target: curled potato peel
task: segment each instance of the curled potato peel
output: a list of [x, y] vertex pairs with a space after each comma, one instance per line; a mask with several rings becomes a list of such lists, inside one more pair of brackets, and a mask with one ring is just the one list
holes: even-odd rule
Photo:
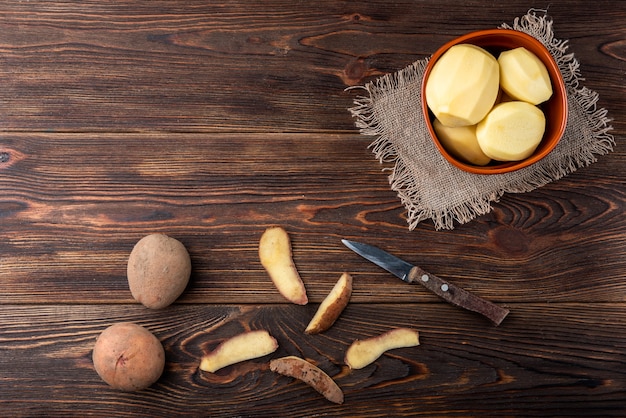
[[344, 402], [344, 395], [342, 390], [330, 376], [316, 366], [305, 360], [299, 357], [293, 356], [287, 356], [270, 361], [270, 370], [279, 374], [295, 378], [300, 380], [307, 384], [321, 394], [328, 400], [334, 403], [341, 404]]
[[361, 369], [374, 362], [386, 351], [398, 348], [411, 347], [419, 345], [419, 333], [414, 330], [406, 328], [397, 328], [368, 339], [354, 341], [347, 351], [345, 357], [345, 363], [352, 369]]
[[256, 330], [242, 333], [226, 340], [210, 353], [202, 357], [199, 368], [201, 370], [213, 373], [222, 368], [240, 362], [257, 358], [273, 353], [278, 347], [277, 341], [266, 330]]

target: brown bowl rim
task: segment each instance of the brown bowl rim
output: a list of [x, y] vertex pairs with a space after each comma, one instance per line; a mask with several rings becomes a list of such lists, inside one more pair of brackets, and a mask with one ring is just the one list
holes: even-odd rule
[[[568, 114], [567, 90], [561, 72], [554, 58], [544, 44], [534, 37], [524, 32], [510, 29], [501, 28], [474, 31], [453, 39], [444, 44], [432, 55], [427, 64], [422, 78], [421, 93], [421, 107], [431, 139], [444, 158], [450, 163], [464, 171], [476, 174], [501, 174], [515, 171], [530, 166], [547, 156], [556, 146], [563, 136], [567, 124]], [[542, 142], [547, 140], [552, 144], [522, 161], [504, 162], [489, 166], [478, 166], [463, 162], [450, 155], [440, 143], [433, 129], [430, 112], [425, 99], [425, 91], [426, 83], [435, 62], [452, 46], [462, 43], [470, 43], [478, 37], [487, 37], [495, 35], [522, 38], [535, 45], [545, 53], [540, 57], [546, 66], [550, 75], [554, 90], [557, 94], [563, 110], [563, 115], [554, 134], [555, 139], [543, 138]], [[545, 61], [546, 56], [549, 61]]]

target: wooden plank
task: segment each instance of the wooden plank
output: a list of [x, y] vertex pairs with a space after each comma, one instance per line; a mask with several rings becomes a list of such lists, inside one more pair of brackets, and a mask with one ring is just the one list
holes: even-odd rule
[[[483, 4], [443, 1], [418, 4], [412, 1], [339, 2], [328, 0], [296, 4], [283, 0], [263, 1], [243, 1], [222, 3], [199, 1], [184, 2], [159, 1], [73, 2], [3, 2], [0, 17], [0, 94], [3, 131], [139, 131], [158, 129], [178, 131], [249, 131], [262, 132], [307, 131], [354, 131], [353, 120], [346, 110], [357, 93], [343, 90], [396, 70], [433, 53], [444, 42], [469, 31], [500, 26], [528, 12], [527, 1], [510, 1], [504, 9], [499, 3]], [[570, 46], [581, 62], [586, 86], [601, 93], [602, 104], [609, 103], [616, 114], [625, 114], [623, 75], [623, 25], [626, 15], [622, 2], [596, 1], [577, 8], [563, 1], [550, 5], [549, 12], [554, 19], [557, 38], [570, 40]], [[615, 124], [623, 129], [623, 121], [617, 118]]]
[[302, 134], [18, 134], [6, 136], [1, 150], [7, 157], [0, 166], [2, 237], [0, 244], [0, 303], [132, 303], [125, 278], [126, 260], [135, 242], [148, 233], [163, 232], [178, 238], [190, 249], [194, 267], [190, 286], [180, 301], [184, 303], [278, 303], [283, 302], [258, 261], [258, 241], [265, 227], [281, 223], [292, 236], [294, 258], [313, 301], [320, 302], [344, 270], [355, 274], [355, 301], [406, 302], [438, 300], [423, 290], [409, 287], [344, 248], [339, 239], [346, 237], [371, 242], [495, 301], [623, 301], [626, 290], [625, 197], [624, 154], [615, 153], [590, 168], [531, 193], [505, 196], [493, 212], [452, 231], [435, 231], [427, 221], [409, 233], [404, 218], [404, 209], [388, 185], [386, 176], [367, 148], [367, 140], [357, 135]]
[[[526, 13], [530, 6], [525, 1], [497, 2], [332, 1], [135, 1], [87, 2], [0, 1], [0, 244], [0, 416], [497, 416], [625, 416], [626, 222], [626, 154], [619, 146], [626, 131], [624, 84], [626, 3], [601, 0], [590, 3], [552, 2], [549, 8], [557, 38], [566, 40], [580, 62], [585, 86], [600, 93], [599, 106], [608, 108], [619, 147], [596, 164], [531, 193], [504, 196], [491, 213], [452, 231], [435, 231], [428, 221], [408, 232], [403, 208], [367, 147], [371, 139], [358, 135], [348, 109], [359, 90], [345, 90], [424, 58], [449, 39], [472, 30], [498, 26]], [[109, 325], [130, 320], [150, 328], [165, 345], [166, 372], [153, 388], [137, 393], [116, 392], [99, 379], [92, 366], [91, 353], [96, 336]], [[134, 242], [149, 232], [165, 232], [181, 240], [191, 253], [194, 268], [190, 285], [176, 304], [160, 311], [148, 310], [132, 300], [125, 278], [126, 260]], [[512, 310], [497, 329], [481, 317], [443, 303], [419, 287], [409, 286], [345, 249], [339, 241], [345, 237], [373, 243]], [[277, 292], [258, 261], [257, 245], [264, 228], [281, 223], [291, 234], [295, 261], [310, 294], [308, 306], [289, 305]], [[199, 358], [226, 338], [247, 329], [268, 329], [281, 344], [277, 353], [210, 374], [198, 371]], [[400, 325], [420, 330], [422, 346], [391, 351], [363, 370], [351, 371], [342, 363], [346, 347], [355, 339], [370, 337]], [[332, 375], [347, 395], [344, 406], [331, 404], [306, 385], [268, 371], [268, 359], [284, 355], [301, 355]], [[355, 277], [352, 301], [336, 324], [323, 335], [305, 336], [302, 331], [343, 270]]]
[[[515, 304], [514, 314], [497, 328], [437, 304], [396, 304], [390, 305], [350, 304], [336, 324], [324, 334], [306, 337], [302, 332], [314, 309], [295, 305], [232, 305], [224, 306], [186, 305], [153, 312], [133, 305], [106, 306], [54, 305], [0, 306], [0, 353], [3, 388], [0, 394], [3, 416], [71, 416], [89, 414], [100, 416], [201, 416], [300, 416], [312, 414], [338, 416], [415, 416], [424, 411], [441, 416], [619, 416], [624, 413], [626, 340], [622, 331], [626, 325], [625, 304]], [[132, 394], [113, 390], [100, 380], [92, 366], [91, 353], [96, 336], [110, 324], [120, 321], [136, 321], [154, 332], [166, 349], [166, 369], [161, 379], [150, 389]], [[248, 329], [266, 329], [278, 340], [280, 347], [273, 355], [227, 367], [213, 374], [198, 371], [199, 358], [224, 339]], [[419, 329], [421, 346], [390, 351], [373, 364], [361, 370], [350, 371], [343, 363], [343, 354], [352, 340], [374, 336], [398, 325]], [[332, 405], [303, 383], [269, 372], [268, 360], [285, 355], [296, 355], [308, 359], [333, 377], [345, 393], [344, 405]]]

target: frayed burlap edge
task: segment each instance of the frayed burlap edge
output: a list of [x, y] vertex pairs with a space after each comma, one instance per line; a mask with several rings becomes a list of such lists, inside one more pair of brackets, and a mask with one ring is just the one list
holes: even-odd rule
[[[369, 94], [354, 98], [354, 106], [349, 110], [356, 119], [356, 125], [362, 134], [376, 137], [369, 147], [380, 162], [393, 165], [382, 170], [392, 170], [389, 179], [391, 187], [396, 193], [407, 210], [407, 221], [411, 231], [424, 219], [432, 219], [436, 229], [453, 229], [456, 222], [463, 224], [492, 210], [491, 204], [497, 201], [505, 193], [517, 193], [531, 191], [597, 161], [596, 156], [612, 152], [615, 143], [606, 109], [596, 107], [598, 94], [579, 84], [584, 80], [579, 73], [579, 64], [572, 53], [567, 53], [567, 41], [562, 41], [554, 38], [552, 22], [544, 13], [540, 16], [532, 9], [524, 17], [514, 19], [513, 27], [505, 24], [500, 27], [522, 31], [540, 40], [552, 54], [562, 73], [567, 87], [569, 108], [568, 129], [556, 150], [534, 166], [509, 174], [484, 176], [458, 172], [458, 176], [490, 177], [489, 184], [462, 202], [443, 207], [436, 207], [424, 201], [415, 168], [412, 162], [400, 157], [398, 146], [393, 140], [379, 107], [374, 106], [391, 92], [410, 87], [419, 95], [419, 87], [428, 59], [422, 59], [395, 73], [386, 75], [365, 85], [356, 87], [364, 90]], [[422, 116], [416, 119], [419, 129], [426, 129]], [[419, 146], [434, 147], [429, 141]], [[577, 138], [582, 128], [584, 140]], [[444, 161], [437, 164], [449, 164]]]

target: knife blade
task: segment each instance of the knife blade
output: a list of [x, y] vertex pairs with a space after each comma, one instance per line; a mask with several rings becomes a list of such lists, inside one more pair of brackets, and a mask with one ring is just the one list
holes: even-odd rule
[[404, 281], [411, 284], [418, 283], [451, 304], [482, 315], [492, 321], [496, 326], [500, 324], [508, 314], [509, 310], [486, 300], [447, 281], [442, 279], [379, 248], [368, 244], [343, 239], [341, 243], [359, 255], [389, 272]]

